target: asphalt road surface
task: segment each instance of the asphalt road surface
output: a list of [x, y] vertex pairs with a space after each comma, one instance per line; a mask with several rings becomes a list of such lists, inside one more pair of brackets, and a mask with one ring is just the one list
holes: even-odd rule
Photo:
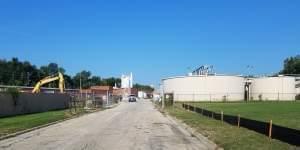
[[115, 108], [90, 114], [40, 129], [12, 138], [0, 141], [0, 149], [25, 150], [37, 150], [50, 149], [59, 150], [63, 149], [68, 150], [151, 150], [187, 150], [214, 149], [214, 146], [204, 141], [199, 140], [180, 127], [177, 123], [166, 117], [156, 110], [151, 102], [147, 100], [141, 100], [136, 103], [123, 102]]

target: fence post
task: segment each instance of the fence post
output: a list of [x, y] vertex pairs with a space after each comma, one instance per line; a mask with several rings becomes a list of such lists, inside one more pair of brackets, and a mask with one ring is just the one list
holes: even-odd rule
[[223, 124], [223, 111], [221, 111], [221, 120]]
[[238, 116], [238, 128], [240, 128], [240, 113]]
[[72, 115], [72, 101], [73, 100], [69, 101], [69, 110]]
[[270, 120], [269, 127], [269, 137], [271, 140], [272, 136], [272, 120]]
[[71, 95], [71, 100], [69, 102], [69, 110], [72, 115], [72, 105], [73, 97]]
[[193, 97], [192, 101], [194, 104], [195, 98], [195, 94], [193, 92]]
[[73, 103], [75, 110], [75, 115], [77, 111], [76, 102], [76, 101], [73, 101], [74, 105]]

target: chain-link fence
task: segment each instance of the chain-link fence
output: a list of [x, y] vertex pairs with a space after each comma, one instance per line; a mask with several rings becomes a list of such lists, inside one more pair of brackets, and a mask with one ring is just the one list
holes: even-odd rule
[[111, 107], [121, 101], [121, 97], [119, 96], [110, 95], [96, 94], [82, 94], [79, 93], [71, 95], [71, 99], [69, 107], [70, 107], [70, 109], [82, 108], [87, 109], [107, 108]]

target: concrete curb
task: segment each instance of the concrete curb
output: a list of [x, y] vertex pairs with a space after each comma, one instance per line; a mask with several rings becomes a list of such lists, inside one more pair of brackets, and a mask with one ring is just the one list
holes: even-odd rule
[[178, 125], [182, 128], [185, 129], [190, 135], [195, 137], [200, 141], [204, 141], [205, 143], [209, 143], [206, 145], [213, 145], [212, 149], [219, 150], [225, 150], [221, 147], [220, 147], [216, 144], [210, 140], [206, 137], [199, 133], [194, 129], [189, 126], [180, 120], [175, 117], [171, 116], [168, 112], [164, 111], [161, 109], [157, 107], [154, 108], [157, 108], [159, 112], [160, 112], [167, 118], [171, 121], [175, 122]]
[[222, 150], [224, 149], [220, 147], [216, 144], [210, 140], [206, 137], [199, 133], [194, 129], [189, 126], [180, 120], [174, 117], [169, 115], [169, 114], [165, 112], [165, 116], [170, 120], [171, 120], [177, 124], [184, 129], [193, 136], [197, 138], [199, 140], [205, 143], [207, 143], [207, 145], [213, 145], [212, 149], [218, 150]]
[[[100, 112], [102, 110], [97, 110], [95, 111], [83, 114], [81, 114], [68, 118], [61, 120], [60, 120], [46, 124], [35, 127], [21, 131], [20, 131], [10, 134], [4, 136], [0, 136], [0, 141], [21, 135], [35, 130], [43, 128], [56, 124], [69, 120], [81, 117], [87, 115], [91, 114], [92, 113]], [[112, 105], [114, 106], [110, 108], [112, 108], [116, 107], [120, 104], [116, 104], [114, 105]], [[101, 109], [104, 111], [108, 108], [104, 108], [106, 109]]]
[[21, 131], [20, 131], [10, 134], [3, 136], [0, 137], [0, 141], [3, 140], [18, 136], [19, 135], [33, 131], [39, 129], [47, 127], [52, 125], [57, 124], [61, 122], [62, 122], [73, 119], [83, 116], [84, 115], [80, 115], [78, 116], [69, 118], [53, 122], [43, 125], [28, 129]]

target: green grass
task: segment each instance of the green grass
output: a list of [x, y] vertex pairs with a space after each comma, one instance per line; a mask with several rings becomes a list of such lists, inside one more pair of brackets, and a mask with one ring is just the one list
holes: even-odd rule
[[42, 125], [60, 120], [61, 120], [72, 117], [72, 116], [84, 113], [84, 111], [83, 110], [79, 110], [76, 114], [72, 114], [69, 110], [59, 110], [55, 111], [52, 111], [40, 113], [31, 114], [27, 115], [23, 115], [17, 116], [12, 117], [0, 118], [0, 136], [6, 135], [11, 133], [15, 133], [15, 132], [24, 130], [28, 129]]
[[300, 130], [300, 102], [247, 102], [249, 103], [243, 102], [238, 102], [236, 103], [190, 103], [191, 105], [196, 106], [210, 110], [215, 112], [219, 112], [223, 111], [225, 115], [226, 114], [235, 115], [241, 114], [241, 117], [262, 121], [269, 122], [269, 120], [272, 120], [274, 124], [296, 129]]
[[270, 140], [269, 138], [264, 135], [255, 132], [244, 128], [240, 128], [212, 119], [203, 116], [195, 113], [183, 110], [179, 104], [177, 104], [177, 107], [169, 107], [165, 109], [170, 115], [175, 117], [181, 120], [190, 126], [195, 129], [200, 133], [216, 143], [218, 146], [222, 147], [226, 150], [228, 149], [233, 150], [239, 150], [243, 149], [248, 150], [281, 150], [296, 149], [296, 147], [280, 141], [274, 139]]

